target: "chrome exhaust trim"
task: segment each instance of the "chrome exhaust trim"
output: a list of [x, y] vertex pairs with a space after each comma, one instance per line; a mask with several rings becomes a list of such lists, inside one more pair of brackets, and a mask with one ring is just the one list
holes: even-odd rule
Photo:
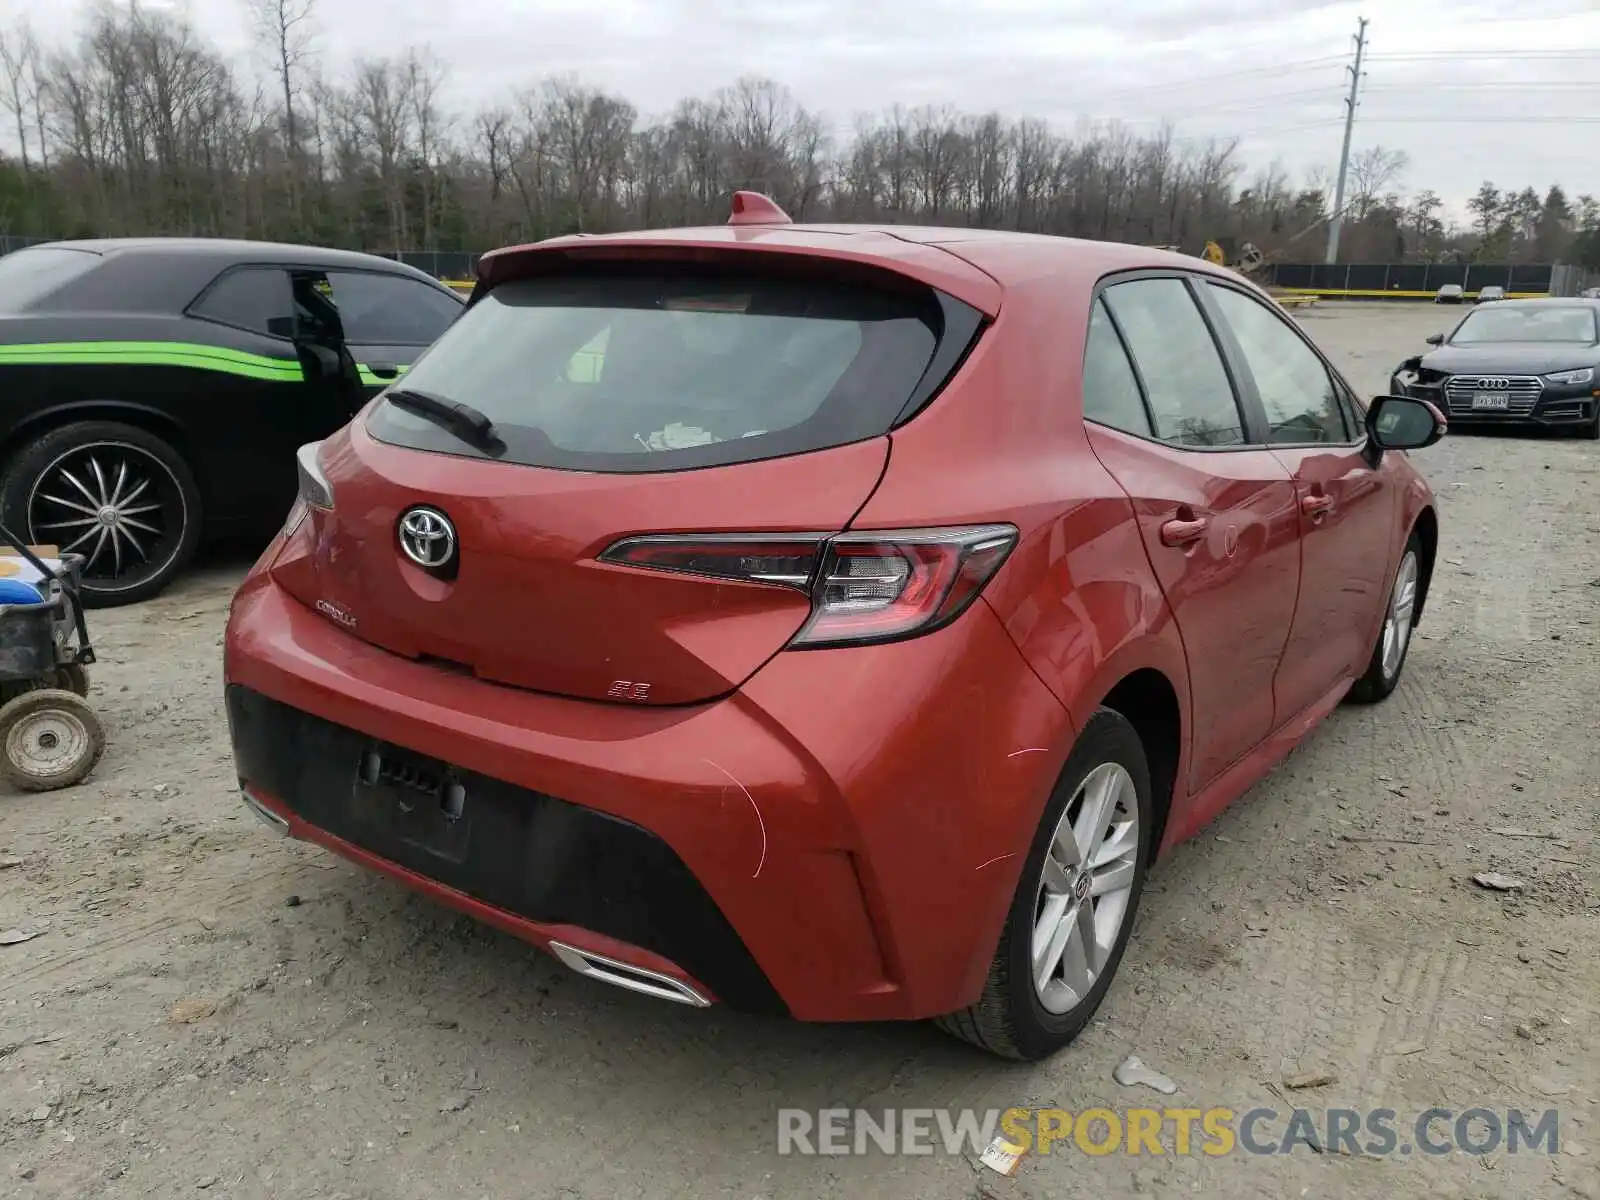
[[254, 816], [265, 825], [277, 836], [283, 837], [289, 835], [289, 825], [287, 821], [269, 809], [251, 793], [250, 788], [246, 786], [241, 789], [244, 802]]
[[578, 949], [564, 943], [552, 941], [547, 948], [566, 965], [579, 974], [635, 992], [655, 998], [697, 1007], [709, 1007], [711, 1001], [687, 983], [662, 973], [635, 966], [595, 953]]

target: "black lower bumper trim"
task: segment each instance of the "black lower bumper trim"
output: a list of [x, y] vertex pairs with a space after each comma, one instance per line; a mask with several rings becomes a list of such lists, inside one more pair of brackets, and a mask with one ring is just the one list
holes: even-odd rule
[[660, 954], [702, 982], [727, 1006], [745, 1011], [788, 1015], [787, 1007], [715, 902], [675, 852], [653, 833], [607, 814], [413, 754], [234, 685], [227, 688], [226, 704], [238, 775], [284, 803], [302, 820], [383, 859], [505, 911], [542, 924], [570, 924]]

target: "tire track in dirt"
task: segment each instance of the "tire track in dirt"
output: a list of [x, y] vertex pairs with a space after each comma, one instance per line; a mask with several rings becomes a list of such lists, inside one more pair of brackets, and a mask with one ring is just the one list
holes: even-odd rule
[[316, 862], [285, 863], [270, 874], [242, 873], [218, 882], [207, 882], [191, 893], [176, 887], [165, 889], [152, 904], [140, 907], [137, 916], [116, 920], [90, 934], [86, 942], [75, 938], [72, 949], [54, 953], [20, 969], [8, 971], [0, 980], [0, 998], [14, 998], [24, 987], [53, 987], [61, 978], [75, 976], [86, 963], [128, 958], [144, 947], [153, 946], [200, 913], [220, 917], [252, 908], [275, 907], [282, 904], [284, 895], [296, 884], [312, 884], [322, 869]]

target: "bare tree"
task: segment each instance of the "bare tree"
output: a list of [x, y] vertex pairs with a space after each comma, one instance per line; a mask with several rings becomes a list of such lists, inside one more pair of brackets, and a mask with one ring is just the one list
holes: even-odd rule
[[[796, 218], [971, 225], [1201, 249], [1212, 238], [1254, 242], [1272, 257], [1299, 253], [1328, 216], [1328, 179], [1320, 172], [1295, 180], [1276, 163], [1246, 173], [1236, 140], [1198, 141], [1111, 125], [1082, 124], [1069, 135], [1038, 121], [923, 107], [859, 117], [836, 152], [823, 119], [776, 81], [751, 77], [679, 103], [661, 119], [645, 120], [625, 98], [572, 77], [540, 80], [458, 118], [448, 107], [449, 68], [423, 52], [363, 61], [326, 76], [316, 68], [315, 0], [241, 0], [253, 18], [266, 64], [256, 84], [183, 21], [140, 5], [101, 6], [72, 39], [44, 45], [20, 26], [0, 41], [0, 130], [21, 161], [0, 163], [0, 220], [51, 224], [40, 232], [189, 232], [307, 239], [374, 250], [468, 251], [565, 232], [722, 221], [734, 188], [765, 189]], [[1593, 205], [1542, 185], [1474, 203], [1479, 240], [1449, 233], [1427, 193], [1409, 202], [1399, 194], [1406, 156], [1376, 146], [1356, 156], [1344, 240], [1351, 256], [1432, 258], [1454, 247], [1486, 254], [1557, 256], [1597, 238]]]
[[283, 140], [288, 172], [289, 206], [297, 217], [301, 211], [301, 178], [303, 174], [301, 112], [302, 91], [313, 46], [315, 0], [243, 0], [270, 64], [282, 100]]
[[1409, 166], [1409, 156], [1403, 151], [1391, 150], [1379, 145], [1353, 155], [1350, 161], [1350, 174], [1352, 190], [1349, 206], [1350, 213], [1358, 220], [1365, 220], [1380, 195], [1401, 177]]
[[414, 51], [404, 60], [404, 90], [416, 139], [415, 156], [422, 210], [421, 249], [437, 250], [435, 234], [437, 213], [442, 204], [440, 173], [436, 170], [444, 141], [448, 134], [447, 121], [439, 105], [439, 96], [445, 76], [444, 68], [429, 54], [419, 54]]
[[31, 168], [30, 139], [37, 132], [39, 139], [37, 145], [41, 166], [49, 166], [39, 119], [39, 107], [42, 97], [42, 80], [40, 76], [40, 49], [30, 26], [24, 22], [11, 31], [0, 31], [0, 83], [5, 90], [0, 99], [13, 118], [22, 166], [25, 172]]

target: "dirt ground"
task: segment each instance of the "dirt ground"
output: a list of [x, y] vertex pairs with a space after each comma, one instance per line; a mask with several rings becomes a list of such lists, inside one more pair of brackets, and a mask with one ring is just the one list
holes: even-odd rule
[[[206, 568], [157, 603], [95, 615], [97, 703], [111, 746], [89, 784], [46, 797], [0, 795], [0, 926], [40, 935], [0, 949], [0, 1196], [430, 1198], [875, 1197], [917, 1199], [1217, 1194], [1233, 1197], [1600, 1197], [1600, 862], [1595, 852], [1600, 795], [1600, 443], [1572, 439], [1454, 435], [1418, 457], [1441, 497], [1442, 545], [1434, 592], [1400, 691], [1381, 707], [1341, 709], [1266, 782], [1156, 869], [1124, 967], [1096, 1021], [1070, 1050], [1036, 1068], [997, 1063], [923, 1026], [814, 1027], [669, 1006], [580, 979], [545, 957], [308, 846], [273, 840], [238, 803], [220, 703], [220, 637], [238, 562]], [[1376, 1158], [1334, 1154], [1096, 1157], [1061, 1148], [1004, 1179], [964, 1156], [808, 1158], [776, 1154], [778, 1108], [1150, 1105], [1383, 1108], [1407, 1121], [1427, 1108], [1560, 1109], [1561, 1152]], [[1321, 306], [1302, 319], [1368, 395], [1385, 389], [1389, 368], [1444, 322], [1434, 307]], [[1181, 1085], [1172, 1099], [1114, 1083], [1113, 1069], [1131, 1051]], [[1472, 883], [1479, 871], [1504, 871], [1527, 886], [1505, 895]], [[1293, 1092], [1282, 1082], [1300, 1072], [1330, 1072], [1333, 1083]]]

